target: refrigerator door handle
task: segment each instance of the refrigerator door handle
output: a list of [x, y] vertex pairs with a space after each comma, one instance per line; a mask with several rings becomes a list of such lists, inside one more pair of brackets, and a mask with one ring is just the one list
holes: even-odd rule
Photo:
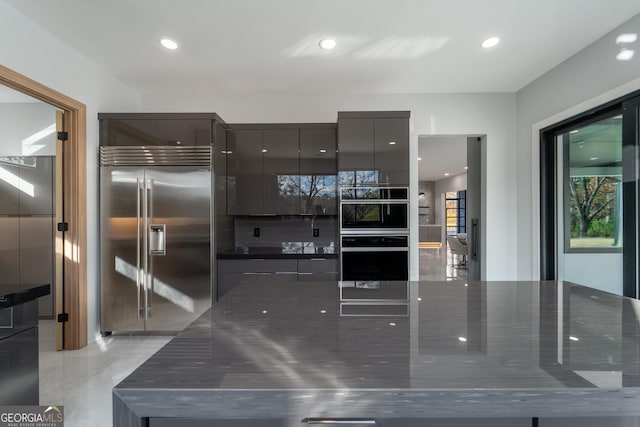
[[141, 245], [140, 238], [141, 230], [140, 226], [141, 212], [140, 206], [141, 200], [141, 193], [142, 189], [141, 187], [140, 178], [136, 178], [136, 279], [137, 301], [137, 320], [141, 320], [141, 268]]
[[143, 197], [143, 213], [142, 211], [143, 225], [142, 229], [143, 231], [143, 264], [144, 284], [143, 288], [144, 294], [144, 321], [148, 320], [149, 314], [149, 303], [148, 292], [150, 276], [149, 272], [148, 241], [148, 221], [149, 209], [148, 210], [149, 199], [148, 195], [149, 191], [148, 182], [145, 178], [144, 182]]

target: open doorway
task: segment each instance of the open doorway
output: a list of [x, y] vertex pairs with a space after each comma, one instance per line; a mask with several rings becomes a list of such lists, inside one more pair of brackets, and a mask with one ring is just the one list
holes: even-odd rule
[[3, 237], [0, 246], [0, 264], [3, 270], [0, 279], [0, 284], [21, 289], [37, 285], [51, 284], [51, 293], [38, 299], [38, 313], [40, 320], [40, 336], [43, 340], [42, 351], [61, 350], [63, 345], [62, 329], [56, 320], [58, 314], [62, 312], [62, 245], [56, 229], [62, 209], [61, 159], [62, 155], [57, 132], [62, 128], [63, 112], [44, 102], [4, 86], [0, 86], [0, 126], [3, 130], [3, 137], [0, 141], [0, 232]]
[[480, 214], [481, 192], [481, 149], [482, 137], [474, 135], [447, 135], [445, 136], [420, 136], [418, 140], [418, 180], [419, 240], [420, 280], [480, 280], [480, 236], [479, 229], [481, 222]]
[[61, 235], [56, 236], [62, 249], [61, 259], [64, 272], [62, 279], [63, 292], [58, 292], [60, 306], [56, 305], [61, 322], [57, 327], [64, 331], [59, 344], [64, 349], [78, 349], [87, 346], [87, 265], [86, 242], [87, 238], [86, 197], [86, 106], [58, 92], [5, 67], [0, 65], [0, 84], [41, 101], [59, 110], [64, 113], [64, 121], [56, 122], [56, 132], [62, 129], [65, 134], [64, 150], [58, 151], [62, 164], [59, 168], [64, 177], [58, 179], [62, 184], [63, 199], [61, 209], [63, 213], [59, 218], [63, 225]]

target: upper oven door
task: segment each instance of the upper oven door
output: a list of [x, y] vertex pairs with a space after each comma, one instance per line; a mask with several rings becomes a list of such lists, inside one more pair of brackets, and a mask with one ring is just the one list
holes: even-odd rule
[[382, 201], [350, 201], [340, 203], [340, 215], [341, 221], [340, 225], [342, 233], [378, 233], [382, 232], [403, 233], [408, 233], [408, 202]]

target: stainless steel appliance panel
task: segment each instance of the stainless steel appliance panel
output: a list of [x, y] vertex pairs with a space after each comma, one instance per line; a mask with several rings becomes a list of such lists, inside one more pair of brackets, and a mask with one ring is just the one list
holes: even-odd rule
[[408, 223], [408, 189], [404, 187], [340, 187], [340, 205], [339, 210], [341, 234], [350, 233], [365, 234], [396, 233], [408, 234], [409, 230]]
[[148, 200], [148, 273], [147, 277], [148, 299], [148, 316], [146, 329], [160, 331], [182, 330], [205, 311], [211, 304], [211, 185], [210, 169], [200, 167], [165, 166], [156, 168], [149, 167], [145, 168], [145, 181]]
[[47, 156], [22, 158], [25, 165], [20, 168], [21, 191], [20, 192], [20, 213], [34, 215], [53, 215], [55, 210], [54, 206], [55, 190], [54, 192], [55, 178], [55, 157]]
[[[20, 241], [19, 257], [20, 281], [22, 285], [49, 284], [53, 286], [54, 280], [54, 217], [46, 215], [21, 216], [19, 225]], [[53, 295], [49, 294], [38, 299], [39, 315], [45, 317], [54, 317]]]
[[142, 167], [101, 167], [100, 174], [101, 238], [101, 331], [137, 331], [144, 330], [144, 321], [142, 301], [143, 288], [142, 277], [141, 228], [142, 224], [140, 216], [142, 211], [144, 172]]
[[404, 235], [395, 236], [389, 235], [370, 236], [358, 235], [341, 235], [341, 251], [340, 255], [341, 265], [341, 281], [364, 281], [397, 280], [404, 281], [408, 280], [409, 263], [408, 244], [408, 236]]
[[3, 238], [0, 238], [0, 284], [5, 285], [14, 285], [17, 291], [20, 281], [20, 243], [19, 232], [20, 218], [17, 216], [0, 215], [0, 234]]
[[16, 165], [9, 163], [7, 158], [0, 158], [0, 215], [14, 215], [19, 213], [19, 208], [20, 198], [19, 193], [20, 167]]

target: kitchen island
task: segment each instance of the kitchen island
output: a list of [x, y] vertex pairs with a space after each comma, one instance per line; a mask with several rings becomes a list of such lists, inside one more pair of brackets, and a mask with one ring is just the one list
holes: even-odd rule
[[51, 285], [9, 284], [0, 284], [0, 405], [39, 405], [38, 331], [38, 299], [50, 294]]
[[254, 283], [232, 289], [207, 312], [113, 389], [114, 426], [251, 426], [255, 425], [284, 426], [337, 421], [353, 425], [414, 426], [426, 418], [482, 418], [526, 420], [528, 426], [544, 417], [607, 417], [640, 416], [640, 302], [565, 282], [367, 282], [346, 282], [341, 290], [334, 282]]

